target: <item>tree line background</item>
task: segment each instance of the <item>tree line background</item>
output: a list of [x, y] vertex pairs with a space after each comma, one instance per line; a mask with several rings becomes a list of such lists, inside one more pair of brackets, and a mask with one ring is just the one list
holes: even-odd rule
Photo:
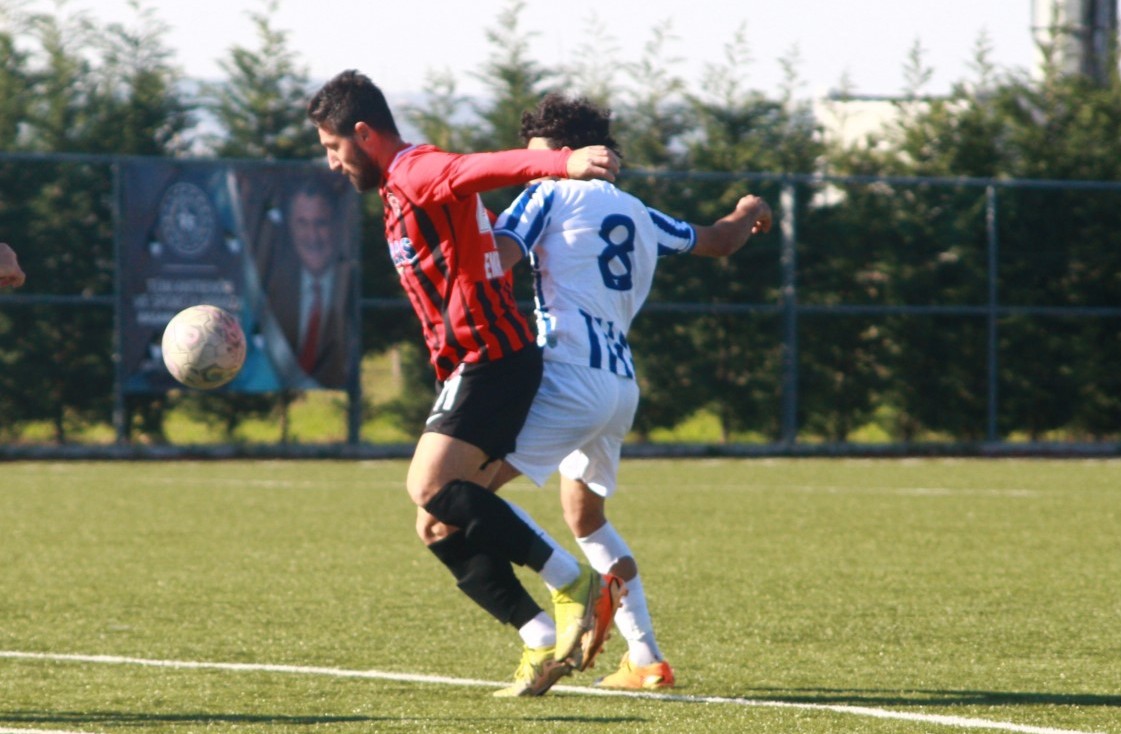
[[[471, 74], [484, 82], [489, 94], [474, 99], [461, 95], [451, 73], [432, 73], [417, 102], [397, 109], [398, 116], [428, 141], [455, 152], [520, 147], [520, 115], [552, 89], [583, 95], [611, 108], [627, 171], [620, 185], [662, 211], [703, 224], [722, 216], [749, 189], [766, 197], [780, 216], [780, 175], [813, 173], [884, 180], [824, 183], [798, 178], [796, 204], [799, 304], [822, 306], [972, 306], [989, 299], [984, 188], [898, 182], [898, 177], [1119, 181], [1121, 162], [1121, 83], [1116, 72], [1102, 84], [1061, 73], [1049, 47], [1040, 76], [994, 67], [984, 35], [976, 42], [972, 78], [961, 80], [947, 97], [929, 98], [923, 90], [930, 75], [918, 42], [904, 63], [908, 81], [891, 122], [857, 143], [830, 138], [799, 90], [796, 57], [782, 60], [787, 80], [780, 89], [752, 89], [744, 27], [729, 34], [724, 59], [692, 87], [675, 74], [671, 26], [654, 26], [641, 58], [619, 64], [595, 50], [612, 44], [595, 31], [574, 68], [545, 68], [532, 57], [533, 35], [517, 30], [524, 1], [511, 0], [488, 33], [489, 61]], [[222, 60], [223, 80], [201, 84], [182, 77], [156, 11], [135, 1], [133, 23], [104, 25], [84, 14], [25, 14], [0, 2], [0, 153], [0, 235], [16, 246], [35, 292], [97, 299], [114, 295], [111, 163], [98, 155], [320, 160], [322, 152], [303, 111], [314, 82], [284, 31], [270, 24], [277, 0], [265, 0], [252, 16], [257, 34]], [[761, 238], [730, 259], [673, 258], [661, 264], [648, 307], [632, 333], [644, 395], [635, 429], [640, 439], [704, 410], [716, 415], [725, 441], [746, 434], [771, 442], [781, 438], [782, 324], [778, 313], [719, 309], [722, 305], [779, 303], [782, 278], [778, 235]], [[987, 396], [985, 320], [954, 313], [874, 315], [821, 309], [799, 319], [799, 430], [816, 441], [844, 442], [860, 427], [875, 421], [892, 441], [983, 439]], [[1121, 329], [1117, 315], [1083, 318], [1010, 314], [1000, 320], [1000, 435], [1098, 441], [1121, 439]], [[1092, 188], [1003, 188], [998, 223], [1000, 303], [1028, 307], [1115, 309], [1121, 305], [1121, 194]], [[0, 309], [0, 436], [15, 437], [28, 422], [49, 422], [55, 441], [64, 442], [81, 426], [109, 422], [114, 408], [113, 309], [73, 308], [61, 303]], [[132, 435], [159, 442], [172, 407], [216, 419], [229, 437], [247, 416], [285, 416], [295, 397], [186, 394], [129, 398], [127, 424]], [[400, 309], [366, 308], [363, 315], [363, 351], [402, 353], [409, 387], [387, 408], [403, 426], [419, 425], [433, 395], [417, 326]], [[383, 242], [378, 197], [367, 195], [362, 270], [365, 299], [397, 299], [401, 294]], [[488, 205], [499, 211], [515, 192], [489, 194]], [[657, 306], [676, 303], [713, 305], [680, 313]], [[777, 175], [746, 183], [745, 173]]]

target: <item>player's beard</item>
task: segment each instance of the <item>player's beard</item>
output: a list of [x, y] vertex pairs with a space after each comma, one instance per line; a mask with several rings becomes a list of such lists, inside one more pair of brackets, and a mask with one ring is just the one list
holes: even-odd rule
[[357, 191], [364, 192], [374, 190], [380, 186], [382, 179], [382, 170], [366, 152], [356, 146], [357, 156], [355, 161], [354, 170], [348, 177]]

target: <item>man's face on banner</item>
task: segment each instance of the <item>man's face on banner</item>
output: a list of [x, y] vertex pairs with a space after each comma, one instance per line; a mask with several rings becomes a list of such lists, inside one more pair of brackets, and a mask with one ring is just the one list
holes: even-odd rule
[[295, 195], [291, 201], [289, 215], [289, 225], [292, 242], [304, 267], [316, 275], [322, 275], [333, 262], [336, 248], [331, 208], [327, 200], [322, 196], [300, 192]]

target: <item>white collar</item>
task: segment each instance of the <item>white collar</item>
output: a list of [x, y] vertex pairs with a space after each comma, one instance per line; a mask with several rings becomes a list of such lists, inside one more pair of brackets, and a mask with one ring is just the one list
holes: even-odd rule
[[392, 172], [401, 157], [418, 147], [417, 144], [410, 144], [405, 148], [404, 148], [397, 153], [388, 168], [386, 173]]

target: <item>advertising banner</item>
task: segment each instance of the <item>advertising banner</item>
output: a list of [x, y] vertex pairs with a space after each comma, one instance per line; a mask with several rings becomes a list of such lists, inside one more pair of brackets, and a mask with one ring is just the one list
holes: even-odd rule
[[177, 312], [203, 302], [224, 308], [237, 317], [248, 339], [246, 363], [237, 377], [221, 390], [252, 393], [296, 389], [346, 389], [357, 369], [359, 329], [357, 303], [357, 283], [359, 200], [346, 179], [318, 167], [145, 160], [121, 164], [119, 229], [120, 335], [124, 392], [133, 393], [161, 392], [179, 387], [165, 368], [160, 350], [163, 328]]

